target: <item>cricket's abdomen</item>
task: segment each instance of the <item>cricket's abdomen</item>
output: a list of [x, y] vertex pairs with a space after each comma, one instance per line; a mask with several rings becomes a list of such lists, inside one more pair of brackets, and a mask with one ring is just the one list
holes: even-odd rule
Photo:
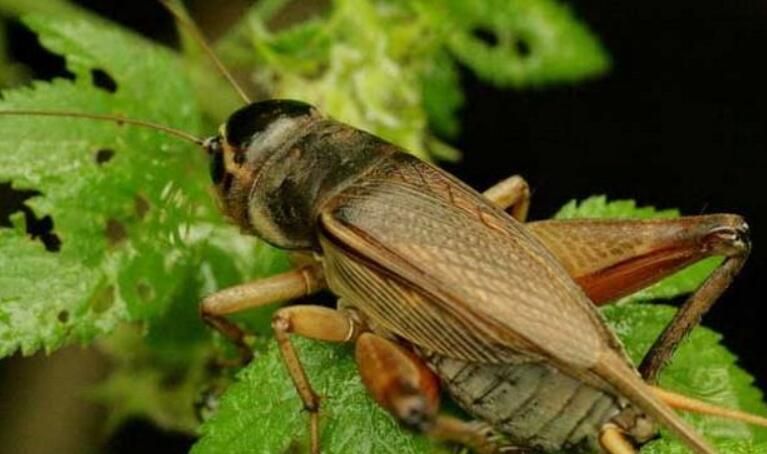
[[563, 449], [591, 452], [599, 452], [598, 436], [601, 427], [621, 411], [618, 403], [613, 396], [564, 374], [545, 364], [536, 362], [524, 362], [516, 364], [488, 364], [472, 363], [433, 354], [424, 356], [428, 363], [441, 378], [444, 387], [462, 408], [477, 418], [486, 422], [505, 435], [512, 446], [533, 448], [548, 452], [556, 452]]

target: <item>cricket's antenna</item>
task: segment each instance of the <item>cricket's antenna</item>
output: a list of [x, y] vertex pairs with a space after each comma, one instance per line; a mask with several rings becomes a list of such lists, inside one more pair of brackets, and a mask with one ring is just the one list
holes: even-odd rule
[[160, 131], [188, 141], [200, 146], [204, 145], [204, 140], [197, 137], [187, 132], [160, 124], [142, 120], [121, 117], [116, 115], [96, 114], [78, 112], [64, 111], [32, 110], [0, 110], [0, 116], [4, 115], [25, 116], [44, 116], [57, 117], [80, 118], [103, 121], [107, 121], [118, 124], [128, 124]]
[[244, 101], [247, 105], [252, 102], [250, 98], [245, 92], [243, 88], [236, 81], [231, 73], [217, 56], [212, 48], [209, 44], [199, 28], [191, 17], [185, 11], [178, 8], [169, 0], [159, 0], [162, 5], [183, 25], [187, 28], [197, 43], [202, 47], [205, 52], [214, 63], [222, 75], [227, 79], [230, 84]]

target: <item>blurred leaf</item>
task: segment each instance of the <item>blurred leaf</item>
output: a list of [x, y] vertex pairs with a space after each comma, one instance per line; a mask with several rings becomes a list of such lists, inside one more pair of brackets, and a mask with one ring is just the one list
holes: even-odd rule
[[32, 13], [54, 15], [63, 15], [73, 13], [83, 14], [83, 10], [69, 2], [65, 0], [0, 0], [0, 14], [20, 16]]
[[[501, 86], [523, 87], [547, 83], [574, 81], [604, 73], [609, 64], [607, 55], [585, 26], [576, 20], [566, 7], [553, 0], [489, 0], [485, 1], [451, 0], [446, 2], [382, 0], [333, 0], [329, 8], [317, 11], [307, 19], [272, 29], [269, 22], [278, 12], [291, 11], [291, 5], [281, 0], [256, 4], [238, 26], [218, 46], [233, 64], [248, 68], [270, 96], [308, 100], [338, 119], [374, 133], [421, 157], [439, 156], [426, 151], [445, 151], [440, 147], [428, 147], [427, 122], [441, 136], [454, 137], [459, 129], [457, 113], [463, 102], [459, 76], [453, 56], [484, 79]], [[482, 39], [498, 41], [488, 45]]]
[[[98, 345], [113, 359], [113, 370], [105, 382], [98, 385], [90, 395], [109, 408], [108, 430], [114, 429], [126, 420], [139, 417], [148, 418], [163, 428], [195, 434], [200, 421], [196, 408], [198, 401], [216, 397], [230, 381], [230, 371], [215, 365], [221, 359], [232, 355], [229, 344], [224, 340], [213, 342], [214, 334], [199, 318], [197, 306], [201, 296], [216, 289], [242, 283], [256, 276], [266, 276], [286, 270], [288, 265], [284, 254], [278, 254], [270, 247], [241, 234], [233, 227], [215, 229], [197, 236], [206, 238], [186, 268], [178, 271], [173, 277], [180, 282], [178, 294], [173, 295], [167, 312], [152, 321], [147, 332], [134, 326], [121, 328]], [[261, 342], [271, 335], [270, 321], [273, 307], [265, 307], [248, 313], [246, 321], [252, 333], [262, 335]]]
[[451, 23], [453, 30], [448, 39], [448, 46], [460, 62], [468, 66], [481, 77], [497, 85], [518, 87], [580, 80], [602, 74], [609, 66], [609, 57], [595, 36], [572, 15], [570, 9], [557, 0], [498, 0], [478, 1], [451, 0], [443, 2], [446, 13], [442, 19]]
[[434, 59], [426, 63], [421, 75], [423, 105], [430, 120], [431, 127], [438, 133], [451, 138], [456, 136], [460, 127], [456, 114], [457, 109], [463, 105], [464, 97], [461, 90], [458, 72], [454, 63], [445, 52], [436, 54]]

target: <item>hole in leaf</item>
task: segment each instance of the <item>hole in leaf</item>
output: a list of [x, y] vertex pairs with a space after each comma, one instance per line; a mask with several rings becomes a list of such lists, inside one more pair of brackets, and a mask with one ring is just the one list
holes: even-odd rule
[[46, 215], [40, 218], [35, 213], [24, 201], [42, 194], [38, 191], [32, 190], [17, 190], [12, 187], [11, 183], [0, 183], [0, 227], [12, 227], [11, 216], [17, 212], [22, 212], [25, 218], [26, 232], [33, 239], [39, 240], [49, 252], [56, 252], [60, 250], [61, 246], [61, 240], [54, 231], [54, 222], [50, 215]]
[[91, 301], [91, 305], [94, 312], [98, 314], [102, 313], [108, 310], [113, 305], [115, 297], [114, 292], [115, 291], [114, 286], [110, 285], [97, 291], [94, 295]]
[[472, 35], [477, 39], [489, 46], [492, 47], [496, 46], [498, 43], [498, 38], [496, 34], [491, 30], [481, 27], [479, 27], [472, 30]]
[[6, 25], [5, 30], [6, 38], [4, 42], [8, 49], [9, 56], [8, 60], [22, 63], [27, 70], [32, 70], [34, 79], [40, 79], [49, 81], [55, 78], [63, 78], [74, 80], [74, 75], [66, 70], [66, 62], [64, 58], [49, 51], [40, 45], [37, 35], [31, 31], [19, 21], [4, 19]]
[[28, 226], [28, 231], [32, 237], [40, 240], [48, 251], [55, 252], [59, 251], [61, 248], [61, 239], [53, 232], [54, 228], [54, 223], [51, 216], [47, 215], [42, 218], [36, 218], [33, 212], [30, 209], [31, 217], [32, 218], [27, 220]]
[[140, 195], [136, 195], [134, 199], [134, 209], [137, 216], [140, 220], [144, 218], [150, 208], [150, 204], [144, 197]]
[[110, 161], [115, 155], [115, 151], [107, 148], [103, 148], [105, 149], [100, 149], [95, 152], [94, 158], [95, 162], [99, 165], [103, 165]]
[[58, 322], [65, 323], [69, 320], [69, 312], [66, 310], [61, 310], [57, 315]]
[[124, 225], [119, 221], [113, 218], [109, 218], [106, 223], [106, 228], [105, 232], [109, 246], [116, 246], [127, 238], [127, 230]]
[[185, 380], [186, 376], [183, 369], [175, 368], [164, 373], [160, 380], [159, 384], [163, 389], [170, 390], [177, 388], [183, 384]]
[[519, 38], [514, 40], [514, 47], [518, 56], [523, 57], [528, 57], [531, 53], [531, 49], [529, 44], [527, 40]]
[[142, 300], [146, 302], [151, 301], [154, 297], [154, 290], [150, 285], [143, 281], [139, 281], [136, 285], [136, 291], [138, 295]]
[[106, 91], [110, 93], [115, 93], [118, 87], [117, 82], [105, 71], [99, 68], [91, 69], [91, 76], [93, 85]]

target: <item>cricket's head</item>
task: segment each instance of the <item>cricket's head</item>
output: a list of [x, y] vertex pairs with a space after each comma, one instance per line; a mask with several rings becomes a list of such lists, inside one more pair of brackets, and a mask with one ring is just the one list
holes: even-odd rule
[[250, 104], [235, 112], [221, 128], [219, 135], [207, 140], [204, 145], [211, 158], [211, 174], [225, 213], [246, 231], [282, 249], [311, 249], [319, 247], [316, 228], [317, 218], [324, 204], [349, 181], [364, 173], [367, 168], [381, 156], [381, 150], [391, 145], [372, 135], [324, 116], [315, 107], [302, 102], [290, 100], [269, 100]]
[[[221, 127], [218, 135], [207, 139], [203, 145], [210, 157], [210, 174], [223, 208], [227, 215], [244, 230], [255, 234], [267, 241], [283, 248], [303, 248], [305, 244], [300, 244], [279, 226], [282, 222], [278, 218], [296, 214], [288, 212], [281, 213], [278, 205], [284, 200], [268, 199], [263, 196], [254, 196], [255, 188], [264, 180], [278, 180], [283, 189], [291, 187], [295, 161], [301, 160], [301, 152], [294, 145], [316, 121], [323, 117], [318, 110], [309, 104], [292, 100], [267, 100], [249, 104], [233, 113]], [[300, 199], [302, 195], [300, 187], [294, 194], [290, 194], [293, 199]], [[264, 205], [271, 209], [263, 210]]]

